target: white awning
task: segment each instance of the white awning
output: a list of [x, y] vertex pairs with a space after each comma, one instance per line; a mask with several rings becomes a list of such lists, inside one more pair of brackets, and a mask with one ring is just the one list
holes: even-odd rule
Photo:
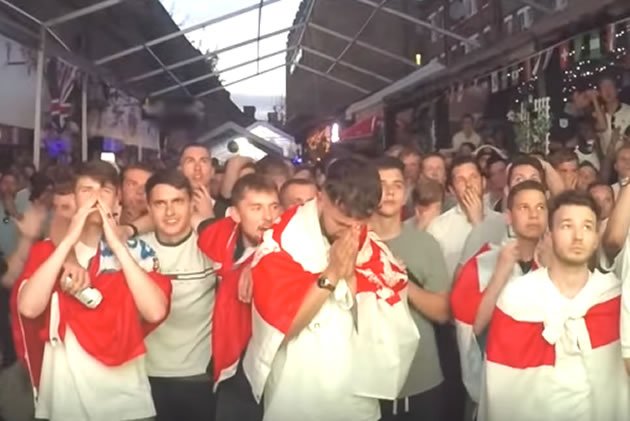
[[365, 98], [350, 105], [346, 110], [346, 118], [352, 119], [356, 113], [363, 111], [381, 104], [386, 97], [390, 95], [405, 89], [419, 82], [433, 74], [444, 69], [445, 67], [437, 61], [433, 61], [408, 75], [400, 79], [380, 90], [373, 93]]

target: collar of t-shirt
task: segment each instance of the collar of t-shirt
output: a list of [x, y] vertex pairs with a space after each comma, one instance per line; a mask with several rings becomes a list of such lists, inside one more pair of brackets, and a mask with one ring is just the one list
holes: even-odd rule
[[523, 274], [527, 274], [529, 272], [533, 269], [534, 261], [535, 260], [525, 261], [520, 261], [519, 259], [518, 263]]

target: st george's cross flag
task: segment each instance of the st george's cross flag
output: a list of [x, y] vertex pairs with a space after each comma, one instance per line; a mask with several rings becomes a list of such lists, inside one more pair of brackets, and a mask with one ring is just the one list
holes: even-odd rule
[[626, 421], [630, 412], [630, 392], [620, 346], [620, 320], [621, 282], [612, 274], [604, 274], [598, 271], [591, 273], [585, 287], [572, 300], [563, 296], [553, 284], [546, 269], [539, 269], [507, 284], [499, 300], [490, 326], [484, 371], [484, 385], [479, 411], [479, 421], [530, 421], [534, 420], [575, 421]]
[[[24, 317], [18, 312], [17, 304], [20, 291], [27, 281], [45, 261], [53, 254], [55, 247], [51, 241], [47, 240], [36, 243], [31, 249], [23, 273], [14, 286], [11, 298], [12, 328], [18, 356], [29, 372], [36, 400], [41, 377], [46, 343], [64, 342], [67, 330], [71, 330], [81, 348], [92, 358], [108, 368], [121, 366], [145, 354], [144, 338], [160, 324], [143, 322], [119, 264], [110, 248], [101, 241], [98, 252], [90, 261], [88, 271], [92, 287], [96, 288], [103, 296], [101, 303], [95, 309], [89, 309], [72, 296], [62, 291], [58, 281], [54, 287], [49, 305], [43, 314], [33, 319]], [[171, 283], [169, 278], [157, 272], [159, 267], [153, 250], [145, 243], [140, 240], [130, 240], [127, 244], [128, 251], [141, 268], [144, 269], [170, 302], [171, 292]], [[80, 393], [92, 393], [81, 389]], [[90, 411], [96, 408], [85, 408]]]
[[247, 266], [251, 263], [254, 248], [247, 250], [236, 260], [234, 258], [240, 234], [239, 225], [231, 217], [226, 217], [204, 228], [199, 234], [198, 245], [201, 251], [209, 257], [215, 264], [215, 269], [219, 278], [212, 318], [212, 350], [214, 387], [215, 391], [221, 382], [235, 375], [240, 359], [244, 352], [251, 336], [251, 304], [241, 302], [238, 298], [238, 290], [239, 280]]
[[[478, 403], [480, 399], [480, 391], [482, 384], [483, 361], [485, 352], [485, 344], [479, 342], [473, 330], [474, 322], [485, 291], [495, 270], [502, 247], [509, 240], [505, 239], [501, 245], [485, 244], [479, 252], [464, 265], [454, 284], [450, 299], [456, 328], [457, 340], [461, 364], [463, 382], [471, 399]], [[510, 280], [524, 275], [520, 265], [516, 264], [512, 273]], [[532, 269], [536, 268], [535, 262]]]
[[[273, 228], [265, 234], [252, 262], [253, 293], [253, 335], [244, 360], [244, 367], [255, 397], [260, 399], [270, 376], [277, 381], [272, 371], [276, 358], [280, 358], [285, 364], [280, 375], [294, 384], [277, 386], [285, 391], [292, 405], [298, 406], [298, 394], [304, 395], [305, 402], [314, 408], [306, 416], [315, 419], [320, 415], [327, 419], [340, 419], [339, 411], [353, 411], [342, 404], [345, 397], [372, 398], [378, 412], [376, 398], [395, 399], [402, 388], [418, 344], [419, 335], [410, 314], [407, 299], [407, 276], [405, 268], [397, 261], [384, 243], [364, 227], [360, 236], [360, 246], [355, 269], [356, 293], [344, 282], [340, 282], [308, 327], [284, 344], [284, 352], [279, 351], [308, 291], [313, 287], [328, 264], [330, 245], [324, 236], [320, 224], [317, 202], [313, 200], [301, 206], [288, 210]], [[347, 376], [332, 367], [338, 361], [349, 361], [342, 369], [350, 371]], [[304, 371], [313, 367], [321, 373], [313, 378], [304, 375]], [[319, 353], [323, 342], [334, 347], [326, 351], [331, 357]], [[304, 383], [312, 393], [303, 393], [295, 385]], [[321, 355], [311, 361], [305, 351]], [[340, 329], [350, 318], [350, 331]], [[328, 412], [316, 403], [333, 408]], [[268, 412], [270, 408], [265, 406], [265, 416], [273, 418]], [[297, 368], [294, 373], [285, 373], [292, 368]], [[321, 362], [332, 358], [330, 364]], [[352, 321], [353, 309], [357, 317]], [[334, 388], [342, 382], [340, 390]]]

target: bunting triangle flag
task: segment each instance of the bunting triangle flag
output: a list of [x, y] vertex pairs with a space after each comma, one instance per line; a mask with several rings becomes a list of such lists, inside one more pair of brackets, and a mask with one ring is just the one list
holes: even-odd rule
[[591, 32], [590, 41], [590, 58], [593, 59], [597, 59], [601, 58], [601, 42], [599, 30], [595, 30]]
[[528, 82], [532, 79], [532, 62], [531, 58], [527, 58], [524, 63], [523, 67], [524, 75], [524, 79], [527, 83]]
[[616, 23], [612, 23], [606, 26], [606, 38], [605, 43], [606, 51], [611, 53], [615, 51], [616, 45]]
[[496, 71], [491, 73], [491, 93], [496, 93], [500, 90], [499, 73]]
[[575, 37], [573, 41], [574, 45], [574, 58], [575, 62], [578, 62], [582, 60], [584, 49], [584, 36], [582, 35], [577, 35], [579, 36]]
[[548, 67], [550, 63], [551, 59], [553, 55], [554, 50], [552, 49], [548, 49], [545, 53], [543, 65], [543, 71], [545, 71]]
[[514, 66], [511, 73], [511, 83], [513, 87], [518, 86], [518, 85], [520, 81], [520, 70], [518, 66], [519, 65], [515, 66]]
[[505, 70], [501, 70], [501, 86], [502, 90], [504, 90], [508, 89], [509, 85], [509, 73], [508, 69], [503, 69]]
[[533, 76], [537, 76], [541, 67], [541, 64], [543, 56], [543, 55], [547, 54], [544, 52], [542, 53], [537, 55], [534, 60], [535, 62], [534, 66], [532, 70], [532, 74]]
[[569, 66], [570, 58], [569, 48], [569, 44], [570, 43], [566, 42], [562, 44], [561, 44], [559, 48], [560, 68], [563, 70], [567, 70]]

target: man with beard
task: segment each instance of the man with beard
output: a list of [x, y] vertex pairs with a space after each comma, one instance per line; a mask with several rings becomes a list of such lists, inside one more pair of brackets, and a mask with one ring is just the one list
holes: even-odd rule
[[398, 159], [387, 157], [376, 162], [380, 177], [383, 194], [379, 208], [372, 217], [370, 225], [374, 231], [390, 248], [395, 256], [405, 264], [409, 278], [408, 300], [411, 307], [411, 314], [421, 337], [418, 347], [404, 385], [396, 400], [381, 402], [382, 421], [394, 421], [412, 418], [429, 421], [442, 419], [443, 393], [443, 380], [433, 323], [443, 324], [449, 321], [450, 317], [448, 298], [449, 281], [447, 275], [445, 262], [435, 239], [425, 232], [419, 231], [412, 225], [402, 223], [399, 216], [404, 203], [406, 185], [403, 174], [403, 165]]
[[241, 358], [251, 337], [251, 279], [249, 275], [249, 267], [253, 257], [253, 253], [265, 232], [282, 213], [275, 184], [270, 180], [251, 173], [239, 179], [236, 183], [232, 192], [232, 200], [233, 206], [228, 217], [217, 220], [208, 220], [200, 225], [198, 246], [214, 262], [219, 280], [213, 316], [212, 338], [213, 374], [217, 398], [216, 421], [242, 420], [247, 421], [254, 421], [262, 419], [262, 410], [253, 397], [251, 389], [242, 367]]
[[455, 282], [451, 296], [451, 305], [456, 322], [458, 343], [462, 368], [463, 381], [472, 400], [476, 403], [480, 401], [481, 372], [487, 334], [486, 329], [500, 293], [508, 282], [536, 268], [535, 251], [547, 228], [547, 201], [544, 187], [537, 181], [524, 181], [514, 187], [508, 197], [506, 217], [513, 235], [505, 238], [501, 246], [487, 243], [478, 254], [465, 264]]
[[212, 261], [201, 252], [197, 244], [198, 238], [191, 226], [192, 206], [192, 188], [188, 179], [177, 170], [159, 171], [148, 180], [146, 185], [149, 213], [154, 222], [155, 231], [140, 238], [154, 249], [160, 263], [160, 271], [171, 279], [172, 295], [169, 315], [160, 326], [145, 339], [147, 349], [146, 364], [158, 421], [208, 421], [214, 419], [214, 404], [212, 382], [207, 370], [211, 359], [211, 344], [212, 316], [215, 299], [216, 277]]
[[538, 269], [508, 283], [498, 300], [490, 323], [484, 368], [484, 384], [478, 418], [489, 421], [556, 420], [560, 421], [625, 420], [630, 412], [630, 393], [627, 376], [623, 364], [619, 324], [621, 309], [621, 283], [615, 275], [589, 271], [589, 262], [599, 247], [597, 206], [591, 197], [584, 193], [569, 191], [556, 197], [550, 206], [549, 222], [553, 256], [547, 268]]
[[287, 420], [374, 421], [380, 418], [378, 397], [391, 400], [398, 397], [417, 347], [419, 335], [410, 315], [407, 300], [407, 275], [386, 246], [365, 226], [381, 201], [381, 186], [377, 170], [366, 161], [356, 158], [341, 158], [329, 164], [320, 199], [289, 210], [272, 229], [266, 232], [252, 262], [253, 293], [253, 334], [244, 359], [244, 367], [256, 398], [264, 397], [264, 421], [283, 421]]
[[[157, 272], [159, 265], [152, 249], [141, 241], [123, 242], [119, 239], [114, 216], [119, 190], [119, 179], [116, 169], [110, 164], [100, 160], [83, 164], [77, 174], [75, 189], [77, 211], [64, 238], [56, 246], [49, 240], [36, 243], [33, 247], [21, 278], [14, 287], [12, 299], [13, 330], [19, 356], [30, 372], [36, 398], [35, 411], [36, 418], [60, 421], [138, 420], [153, 417], [155, 412], [144, 362], [145, 347], [143, 338], [167, 316], [171, 292], [169, 279]], [[66, 257], [73, 251], [84, 272], [79, 277], [63, 269]]]

